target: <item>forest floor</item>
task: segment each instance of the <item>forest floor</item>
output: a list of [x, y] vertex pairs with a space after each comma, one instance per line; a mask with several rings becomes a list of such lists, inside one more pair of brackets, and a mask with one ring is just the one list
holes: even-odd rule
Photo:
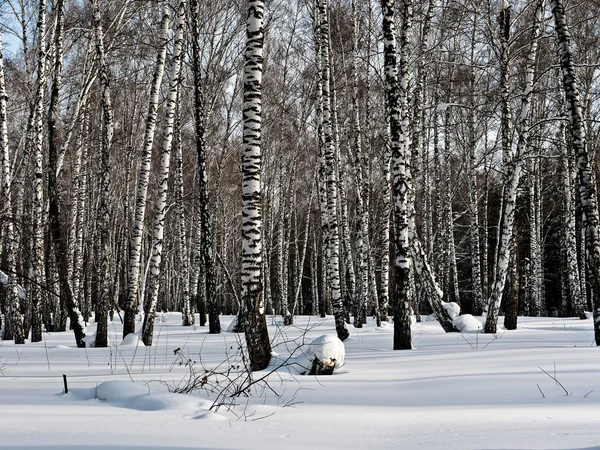
[[[152, 347], [119, 342], [121, 327], [117, 317], [110, 325], [111, 347], [76, 349], [72, 332], [44, 334], [44, 342], [17, 346], [10, 341], [0, 342], [0, 448], [36, 450], [59, 449], [151, 449], [155, 450], [204, 449], [382, 449], [600, 449], [600, 349], [593, 345], [592, 319], [519, 318], [519, 329], [512, 331], [501, 330], [497, 335], [444, 333], [434, 320], [413, 325], [413, 351], [392, 351], [393, 325], [376, 328], [373, 319], [361, 330], [350, 326], [351, 337], [345, 341], [346, 364], [331, 376], [300, 376], [282, 368], [268, 377], [268, 385], [258, 383], [251, 398], [218, 398], [214, 393], [170, 394], [167, 386], [186, 386], [191, 360], [195, 371], [214, 368], [228, 358], [222, 369], [239, 361], [237, 334], [209, 335], [206, 327], [181, 327], [181, 314], [160, 314]], [[269, 331], [281, 360], [296, 349], [296, 343], [334, 332], [333, 318], [298, 317], [295, 327], [281, 328], [280, 317], [268, 317]], [[67, 375], [69, 394], [63, 394], [63, 374]], [[224, 330], [233, 317], [221, 317]], [[216, 409], [215, 401], [226, 404]]]

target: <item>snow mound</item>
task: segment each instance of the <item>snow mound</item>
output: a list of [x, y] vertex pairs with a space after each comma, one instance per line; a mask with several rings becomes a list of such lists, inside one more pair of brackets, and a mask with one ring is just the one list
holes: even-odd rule
[[100, 400], [111, 402], [117, 402], [125, 399], [142, 395], [148, 395], [149, 391], [147, 387], [130, 381], [107, 381], [109, 382], [104, 382], [98, 385], [96, 389], [96, 397]]
[[327, 335], [323, 335], [313, 340], [309, 346], [309, 353], [310, 353], [324, 363], [329, 363], [334, 364], [336, 369], [340, 367], [344, 364], [345, 354], [345, 347], [343, 343], [336, 335], [329, 334]]
[[[84, 339], [83, 337], [83, 342], [84, 342], [87, 348], [93, 348], [95, 347], [96, 337], [96, 333], [95, 333], [91, 335], [87, 335]], [[108, 346], [112, 345], [111, 344], [110, 338], [108, 341]]]
[[314, 360], [317, 359], [326, 365], [333, 365], [334, 371], [340, 368], [344, 364], [345, 354], [345, 348], [343, 342], [335, 335], [334, 334], [323, 335], [315, 339], [303, 349], [303, 354], [291, 360], [289, 366], [291, 372], [295, 372], [301, 375], [310, 373]]
[[142, 411], [182, 410], [197, 409], [198, 407], [207, 409], [211, 407], [211, 403], [191, 395], [173, 393], [147, 394], [132, 397], [121, 402], [120, 405], [127, 408]]
[[454, 328], [461, 332], [477, 332], [483, 329], [482, 324], [475, 317], [470, 314], [464, 314], [454, 318], [453, 323]]
[[109, 402], [118, 402], [128, 398], [134, 397], [140, 395], [148, 395], [148, 388], [130, 381], [109, 381], [98, 384], [96, 387], [86, 388], [70, 388], [66, 398], [77, 400], [89, 400], [96, 399]]
[[449, 315], [453, 320], [460, 315], [460, 306], [455, 302], [443, 302], [443, 307]]
[[147, 385], [125, 381], [109, 381], [101, 383], [94, 388], [80, 388], [70, 389], [66, 397], [75, 400], [88, 400], [97, 399], [124, 408], [141, 411], [183, 410], [192, 411], [196, 411], [195, 415], [207, 412], [213, 403], [197, 397], [193, 395], [187, 395], [167, 392], [161, 393], [152, 393]]
[[136, 332], [138, 333], [129, 333], [123, 340], [119, 345], [122, 346], [145, 346], [141, 340], [140, 337], [140, 332]]

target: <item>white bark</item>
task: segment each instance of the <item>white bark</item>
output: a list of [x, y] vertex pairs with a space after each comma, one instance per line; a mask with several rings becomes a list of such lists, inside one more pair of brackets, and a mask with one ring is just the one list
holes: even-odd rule
[[596, 345], [600, 347], [600, 238], [599, 234], [600, 220], [598, 211], [597, 190], [594, 180], [593, 169], [586, 145], [586, 133], [580, 99], [579, 88], [573, 63], [570, 32], [566, 20], [564, 6], [562, 0], [551, 0], [552, 9], [559, 48], [560, 62], [563, 79], [563, 85], [565, 92], [566, 104], [571, 126], [572, 144], [576, 158], [579, 180], [580, 197], [585, 220], [587, 263], [589, 268], [592, 287], [594, 331]]
[[530, 136], [530, 108], [531, 98], [534, 88], [534, 76], [539, 37], [541, 32], [545, 0], [538, 0], [536, 6], [535, 17], [532, 29], [529, 49], [526, 60], [524, 89], [521, 98], [521, 108], [516, 126], [516, 132], [518, 140], [514, 154], [505, 152], [506, 157], [511, 157], [506, 168], [507, 182], [504, 187], [500, 222], [502, 225], [498, 235], [497, 254], [495, 276], [490, 297], [488, 301], [488, 314], [485, 326], [485, 333], [496, 333], [498, 314], [504, 290], [512, 247], [513, 228], [517, 194], [523, 163], [523, 156], [529, 144]]
[[0, 32], [0, 149], [2, 177], [2, 198], [3, 206], [9, 217], [4, 221], [2, 246], [6, 256], [6, 261], [8, 273], [7, 299], [13, 338], [16, 344], [23, 344], [25, 341], [23, 326], [23, 318], [20, 312], [20, 303], [16, 273], [16, 263], [15, 240], [12, 213], [11, 171], [10, 164], [11, 157], [7, 129], [8, 116], [7, 115], [7, 101], [8, 97], [6, 89], [5, 81], [2, 37]]
[[100, 295], [96, 300], [96, 315], [97, 329], [95, 347], [108, 347], [108, 311], [110, 291], [112, 284], [109, 262], [110, 249], [109, 234], [110, 219], [109, 215], [110, 189], [110, 152], [114, 130], [114, 124], [109, 73], [106, 60], [103, 31], [98, 0], [93, 0], [95, 41], [100, 77], [103, 127], [100, 175], [100, 191], [97, 224], [100, 236], [99, 251], [100, 268], [99, 285], [97, 291]]
[[156, 124], [160, 88], [164, 72], [168, 40], [169, 21], [170, 19], [169, 4], [167, 0], [162, 0], [163, 12], [160, 31], [160, 47], [158, 51], [150, 94], [139, 173], [134, 214], [134, 221], [131, 231], [127, 298], [124, 307], [124, 316], [123, 337], [130, 333], [135, 332], [135, 317], [137, 310], [139, 287], [142, 244], [142, 239], [144, 232], [144, 223], [147, 199], [147, 194], [151, 165], [151, 160]]
[[46, 89], [46, 65], [47, 51], [45, 38], [46, 30], [46, 0], [40, 0], [39, 4], [37, 30], [39, 39], [34, 118], [32, 130], [33, 140], [33, 157], [34, 169], [33, 192], [33, 232], [32, 241], [33, 259], [31, 267], [31, 281], [30, 293], [32, 304], [32, 340], [39, 342], [42, 338], [41, 308], [43, 295], [40, 286], [45, 283], [44, 262], [44, 193], [43, 184], [44, 180], [43, 149], [44, 132], [43, 128], [44, 106], [44, 100]]
[[322, 63], [322, 80], [321, 91], [323, 107], [322, 120], [322, 125], [324, 140], [324, 153], [326, 177], [325, 187], [327, 208], [327, 219], [329, 239], [329, 254], [326, 262], [329, 269], [330, 277], [328, 281], [331, 295], [331, 301], [333, 305], [338, 338], [343, 341], [349, 336], [345, 323], [343, 300], [341, 297], [339, 257], [340, 253], [340, 243], [338, 221], [338, 192], [336, 172], [336, 153], [334, 140], [330, 85], [330, 62], [329, 41], [330, 37], [328, 16], [329, 0], [321, 0], [319, 4], [320, 36]]
[[[410, 133], [408, 115], [408, 87], [407, 46], [410, 39], [410, 31], [412, 16], [412, 1], [405, 2], [405, 15], [400, 43], [400, 55], [399, 59], [395, 25], [395, 0], [382, 0], [383, 32], [386, 87], [386, 93], [389, 111], [392, 178], [394, 202], [395, 236], [395, 276], [396, 288], [394, 294], [394, 341], [393, 346], [395, 350], [412, 348], [411, 337], [411, 309], [409, 293], [411, 260], [410, 255], [410, 234], [411, 228], [408, 203], [410, 184], [410, 156], [408, 152], [410, 145]], [[398, 67], [398, 58], [400, 62], [400, 75]]]
[[246, 27], [246, 38], [244, 76], [243, 131], [242, 173], [242, 204], [241, 299], [248, 315], [246, 319], [245, 334], [251, 370], [262, 370], [269, 364], [271, 351], [264, 308], [262, 268], [263, 270], [262, 209], [262, 188], [261, 183], [262, 167], [262, 84], [264, 25], [264, 2], [260, 0], [249, 0]]
[[158, 191], [155, 206], [155, 212], [153, 226], [153, 236], [150, 265], [149, 293], [144, 308], [144, 321], [142, 338], [145, 345], [152, 345], [155, 315], [158, 302], [158, 297], [160, 285], [160, 276], [164, 235], [164, 224], [167, 208], [167, 202], [168, 184], [170, 171], [171, 153], [174, 131], [175, 116], [180, 78], [180, 73], [183, 55], [183, 43], [186, 18], [186, 0], [180, 0], [177, 12], [177, 21], [170, 74], [169, 87], [165, 112], [165, 126], [161, 152], [158, 186]]

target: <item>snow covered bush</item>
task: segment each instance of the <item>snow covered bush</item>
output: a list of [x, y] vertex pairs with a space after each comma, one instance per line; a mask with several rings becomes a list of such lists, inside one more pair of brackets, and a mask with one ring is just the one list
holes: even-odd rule
[[453, 321], [453, 326], [460, 332], [476, 332], [483, 329], [482, 324], [475, 317], [470, 314], [466, 314], [455, 317]]
[[295, 362], [297, 366], [305, 370], [300, 374], [320, 375], [331, 374], [338, 369], [344, 364], [345, 354], [345, 348], [343, 343], [336, 335], [330, 334], [319, 336], [315, 339], [303, 349], [303, 354], [297, 358]]
[[453, 320], [460, 315], [461, 308], [460, 307], [456, 302], [444, 302], [443, 305], [444, 309], [446, 310], [448, 314]]

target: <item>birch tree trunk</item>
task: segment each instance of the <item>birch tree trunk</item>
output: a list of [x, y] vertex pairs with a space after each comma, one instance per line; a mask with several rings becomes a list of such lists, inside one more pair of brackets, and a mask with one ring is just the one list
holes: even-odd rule
[[468, 171], [470, 227], [470, 242], [472, 274], [471, 278], [472, 292], [472, 311], [474, 315], [481, 315], [483, 308], [483, 303], [481, 281], [481, 270], [478, 195], [477, 178], [477, 142], [475, 126], [475, 111], [476, 105], [475, 101], [476, 83], [475, 64], [476, 66], [475, 55], [477, 21], [479, 12], [475, 3], [474, 21], [471, 39], [469, 82], [469, 89], [467, 115], [468, 145], [469, 159]]
[[179, 82], [177, 93], [175, 125], [175, 145], [175, 198], [177, 213], [177, 223], [176, 227], [178, 234], [176, 237], [179, 262], [178, 263], [180, 268], [178, 272], [181, 288], [181, 296], [183, 307], [183, 326], [190, 326], [194, 325], [194, 311], [192, 305], [190, 293], [189, 260], [187, 245], [187, 233], [185, 216], [184, 199], [183, 157], [181, 133], [181, 79]]
[[320, 32], [320, 37], [322, 61], [322, 82], [321, 91], [323, 106], [322, 125], [324, 140], [324, 150], [326, 177], [325, 189], [326, 193], [328, 231], [329, 237], [329, 252], [326, 263], [329, 269], [329, 284], [335, 319], [336, 330], [338, 338], [343, 341], [348, 337], [349, 333], [345, 326], [345, 318], [343, 300], [341, 296], [339, 254], [340, 256], [340, 243], [338, 221], [338, 195], [336, 171], [336, 152], [333, 131], [330, 86], [330, 59], [329, 44], [330, 36], [328, 15], [329, 9], [329, 0], [321, 0], [319, 4]]
[[459, 288], [454, 231], [454, 217], [452, 201], [452, 173], [451, 156], [450, 121], [450, 108], [446, 107], [444, 118], [444, 158], [446, 166], [444, 173], [444, 181], [442, 185], [443, 196], [442, 200], [443, 204], [442, 209], [442, 223], [446, 249], [445, 262], [445, 268], [448, 280], [447, 287], [448, 291], [452, 290], [452, 295], [447, 296], [460, 305], [460, 292]]
[[204, 124], [205, 109], [202, 91], [201, 58], [200, 43], [199, 4], [198, 0], [191, 0], [191, 9], [192, 49], [194, 61], [192, 66], [194, 79], [194, 101], [195, 139], [198, 165], [200, 233], [199, 239], [200, 251], [200, 261], [203, 267], [202, 277], [205, 288], [199, 291], [204, 292], [208, 309], [209, 321], [209, 333], [214, 334], [220, 333], [221, 328], [219, 319], [220, 309], [216, 294], [216, 280], [214, 270], [214, 263], [212, 229], [210, 219], [208, 189], [207, 160], [206, 148], [204, 140], [205, 129]]
[[591, 277], [592, 289], [594, 328], [595, 344], [600, 347], [600, 244], [599, 229], [600, 223], [597, 199], [597, 188], [592, 177], [593, 170], [586, 145], [586, 134], [580, 98], [578, 81], [576, 77], [572, 53], [570, 32], [566, 21], [564, 5], [562, 0], [551, 0], [552, 11], [555, 24], [555, 30], [559, 47], [560, 63], [563, 78], [562, 80], [565, 93], [566, 104], [571, 126], [572, 144], [576, 159], [579, 181], [580, 198], [585, 219], [587, 263]]
[[[498, 235], [497, 254], [495, 276], [490, 297], [488, 301], [488, 313], [485, 326], [485, 333], [496, 333], [498, 316], [501, 301], [505, 286], [512, 246], [512, 241], [517, 192], [521, 174], [524, 154], [530, 142], [530, 106], [534, 85], [534, 76], [539, 37], [541, 32], [545, 0], [537, 0], [534, 21], [532, 26], [531, 37], [525, 68], [525, 81], [523, 93], [521, 97], [521, 108], [516, 127], [516, 133], [518, 137], [517, 146], [513, 155], [507, 155], [510, 159], [506, 168], [507, 176], [507, 182], [504, 187], [500, 220], [501, 228]], [[502, 14], [508, 15], [508, 10], [503, 10]]]
[[576, 200], [575, 195], [575, 190], [576, 176], [573, 155], [570, 153], [565, 140], [565, 126], [561, 123], [559, 131], [558, 144], [561, 150], [563, 169], [563, 197], [564, 219], [563, 229], [566, 258], [566, 273], [568, 292], [571, 314], [575, 315], [582, 319], [586, 319], [585, 308], [585, 302], [583, 298], [580, 286], [577, 250], [577, 239], [575, 205]]
[[364, 198], [369, 193], [368, 173], [365, 177], [366, 160], [362, 148], [362, 134], [359, 105], [358, 76], [358, 68], [359, 56], [358, 52], [359, 32], [359, 12], [356, 4], [356, 0], [352, 0], [353, 27], [352, 54], [352, 97], [353, 119], [353, 141], [355, 156], [356, 198], [356, 236], [358, 288], [359, 295], [355, 297], [355, 307], [354, 326], [361, 328], [363, 323], [363, 315], [366, 318], [369, 287], [368, 256], [367, 252], [368, 228], [368, 209], [365, 205]]
[[319, 298], [319, 313], [323, 319], [326, 315], [329, 294], [327, 288], [330, 276], [328, 263], [330, 242], [327, 209], [326, 182], [326, 174], [324, 150], [323, 119], [323, 97], [322, 93], [323, 77], [323, 69], [321, 31], [320, 4], [321, 0], [315, 0], [314, 5], [314, 25], [315, 55], [317, 74], [317, 132], [318, 160], [317, 183], [320, 215], [321, 235], [322, 244], [320, 248], [321, 263], [320, 268], [321, 288]]
[[180, 0], [177, 12], [177, 21], [170, 74], [169, 86], [165, 114], [165, 123], [164, 138], [162, 144], [160, 164], [160, 170], [153, 228], [153, 238], [150, 265], [149, 291], [144, 310], [144, 318], [142, 340], [146, 346], [152, 345], [155, 316], [158, 300], [162, 256], [164, 241], [164, 225], [167, 207], [167, 198], [172, 144], [174, 132], [174, 127], [183, 52], [184, 31], [186, 20], [186, 0]]
[[540, 225], [539, 196], [540, 196], [539, 175], [539, 159], [533, 156], [527, 162], [528, 167], [529, 221], [530, 249], [529, 249], [531, 269], [528, 282], [530, 315], [535, 316], [545, 315], [542, 310], [542, 286], [543, 280], [542, 263]]
[[[408, 68], [400, 66], [400, 78], [398, 74], [398, 53], [395, 24], [395, 0], [381, 0], [383, 21], [384, 57], [386, 85], [386, 96], [388, 103], [390, 127], [390, 140], [392, 155], [392, 164], [395, 230], [395, 246], [396, 252], [395, 265], [394, 320], [394, 350], [411, 349], [411, 329], [409, 288], [410, 278], [410, 251], [407, 194], [407, 171], [410, 170], [409, 164], [408, 145], [409, 133], [407, 111]], [[413, 5], [405, 2], [407, 10]], [[401, 48], [400, 52], [406, 52], [407, 48]], [[406, 58], [401, 58], [405, 63]]]
[[141, 256], [148, 185], [151, 167], [151, 160], [156, 124], [160, 87], [164, 72], [166, 57], [170, 16], [168, 0], [162, 0], [163, 13], [160, 30], [160, 41], [150, 93], [139, 173], [137, 188], [133, 225], [131, 230], [127, 298], [124, 305], [123, 337], [135, 331], [135, 318], [137, 310], [140, 279]]
[[100, 297], [96, 299], [96, 320], [97, 326], [95, 347], [108, 347], [108, 312], [111, 284], [111, 270], [109, 266], [110, 245], [109, 238], [110, 219], [109, 215], [110, 189], [110, 151], [114, 130], [112, 104], [108, 69], [106, 60], [103, 31], [98, 0], [92, 0], [94, 11], [93, 25], [95, 34], [95, 43], [99, 69], [101, 89], [102, 119], [103, 125], [100, 176], [100, 182], [99, 203], [97, 215], [97, 225], [100, 235], [99, 252], [97, 256], [100, 261], [99, 280], [99, 288], [96, 292], [100, 292]]
[[85, 163], [88, 157], [88, 148], [87, 137], [89, 130], [89, 114], [84, 110], [81, 122], [81, 128], [77, 143], [76, 166], [74, 169], [73, 188], [74, 197], [76, 206], [74, 206], [72, 228], [73, 232], [71, 237], [73, 241], [72, 272], [72, 287], [74, 300], [83, 309], [84, 313], [89, 314], [91, 308], [87, 309], [87, 302], [85, 302], [84, 287], [85, 274], [83, 273], [84, 255], [84, 230], [87, 202], [87, 198], [88, 170]]
[[40, 0], [38, 12], [37, 32], [39, 37], [36, 88], [32, 133], [33, 137], [33, 160], [34, 168], [32, 216], [33, 229], [32, 250], [31, 279], [30, 292], [32, 308], [32, 342], [42, 341], [42, 320], [41, 313], [43, 297], [41, 286], [45, 283], [44, 264], [44, 205], [43, 184], [44, 180], [43, 151], [44, 132], [43, 128], [44, 106], [44, 100], [46, 89], [46, 65], [47, 51], [45, 38], [46, 30], [46, 0]]
[[262, 83], [264, 24], [264, 2], [260, 0], [249, 0], [246, 27], [243, 104], [243, 142], [242, 165], [242, 222], [241, 301], [244, 303], [247, 315], [245, 322], [245, 336], [251, 371], [261, 370], [267, 367], [271, 357], [271, 349], [264, 310], [262, 264], [262, 188], [261, 184], [262, 160], [262, 148], [261, 144], [262, 132]]
[[4, 208], [9, 216], [4, 222], [2, 243], [4, 252], [6, 256], [6, 262], [8, 270], [8, 274], [7, 299], [13, 338], [16, 344], [24, 344], [25, 338], [23, 327], [23, 318], [20, 311], [20, 302], [16, 275], [17, 271], [16, 263], [15, 240], [12, 213], [11, 171], [10, 167], [11, 157], [9, 146], [7, 127], [8, 118], [7, 113], [7, 94], [5, 82], [2, 37], [0, 32], [0, 146], [2, 169], [2, 199]]

